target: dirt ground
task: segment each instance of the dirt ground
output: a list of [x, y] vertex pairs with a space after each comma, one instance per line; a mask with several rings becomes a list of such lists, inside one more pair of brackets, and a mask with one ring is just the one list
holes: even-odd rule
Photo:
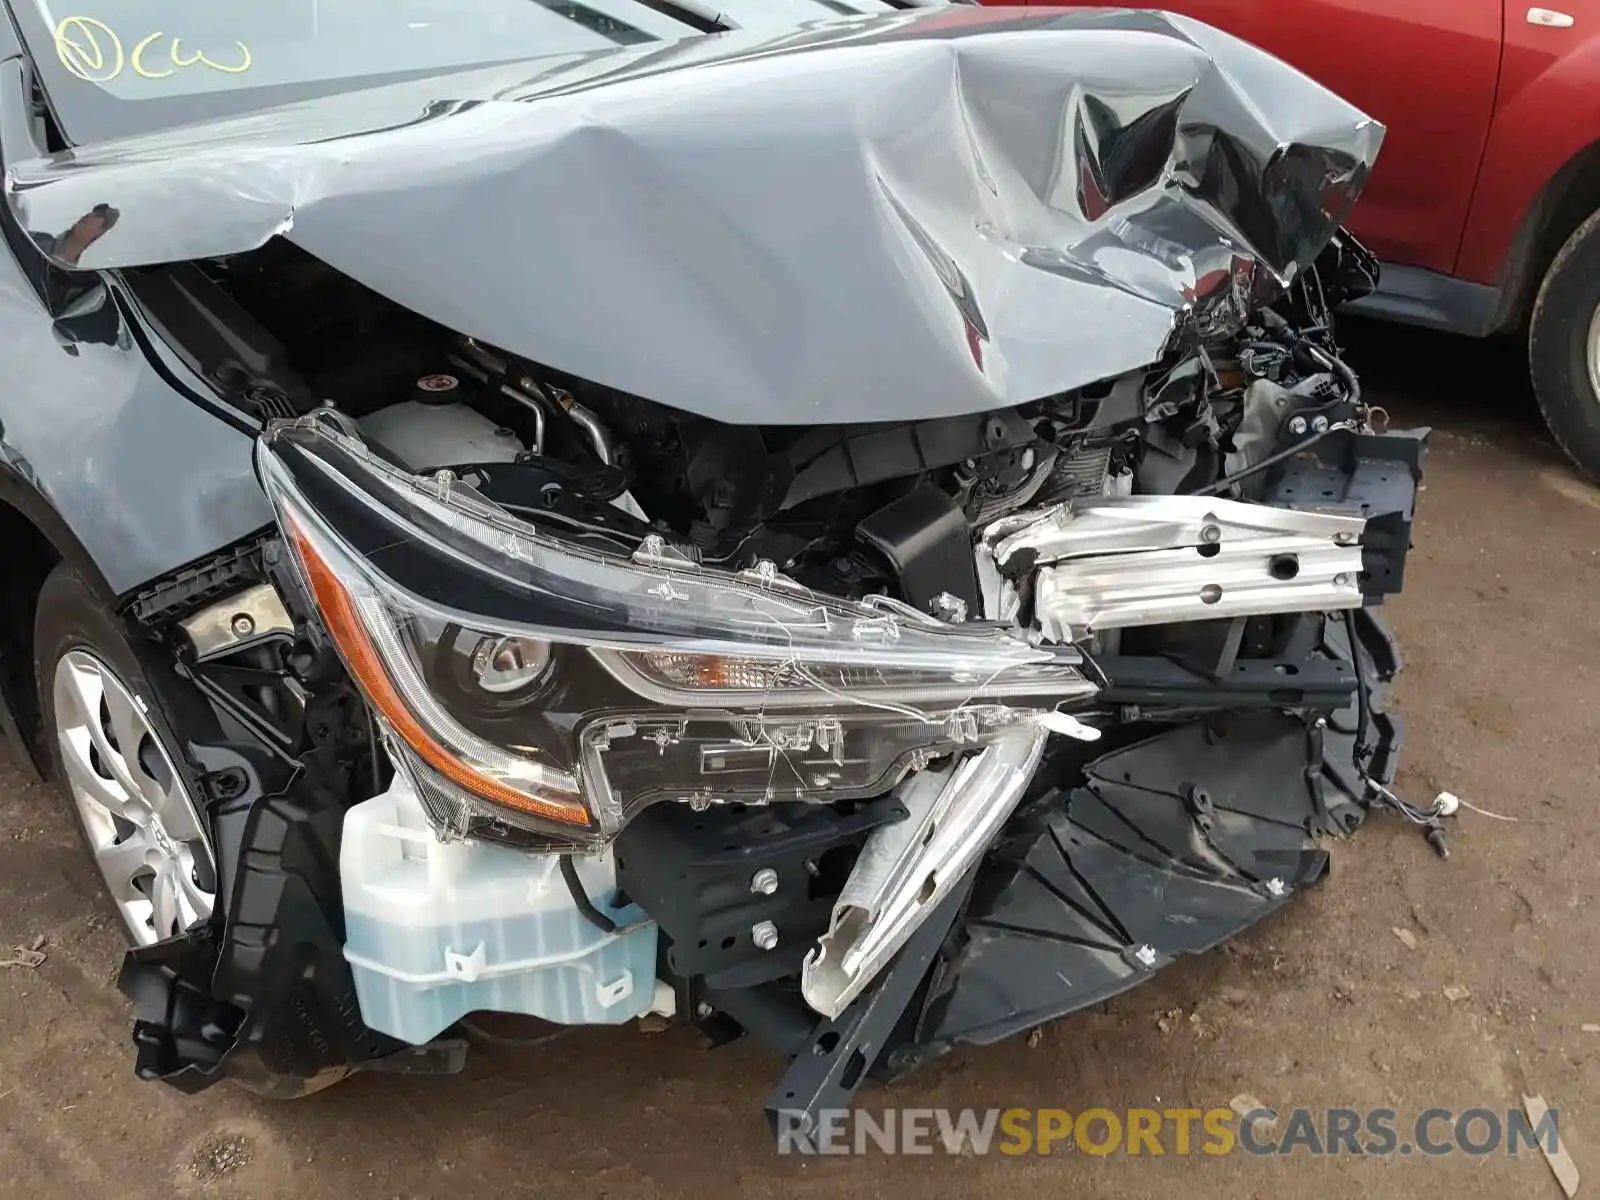
[[[1051, 1023], [1038, 1036], [956, 1056], [893, 1089], [864, 1092], [866, 1106], [1214, 1107], [1245, 1091], [1274, 1106], [1387, 1106], [1412, 1115], [1429, 1106], [1506, 1108], [1531, 1090], [1559, 1108], [1563, 1141], [1600, 1188], [1600, 1033], [1581, 1029], [1600, 1020], [1600, 928], [1594, 920], [1600, 829], [1592, 811], [1600, 765], [1600, 491], [1577, 481], [1548, 443], [1525, 389], [1516, 349], [1363, 329], [1355, 356], [1371, 390], [1401, 423], [1433, 423], [1437, 430], [1406, 593], [1390, 606], [1408, 661], [1398, 699], [1409, 730], [1401, 790], [1422, 803], [1444, 788], [1517, 820], [1511, 824], [1464, 813], [1452, 830], [1448, 863], [1398, 820], [1378, 818], [1336, 852], [1333, 880], [1224, 950], [1180, 963], [1111, 1006]], [[1559, 1197], [1540, 1156], [1359, 1159], [1056, 1156], [801, 1160], [775, 1157], [759, 1110], [781, 1064], [743, 1043], [707, 1054], [687, 1031], [585, 1030], [541, 1049], [483, 1049], [456, 1079], [361, 1077], [308, 1100], [277, 1106], [224, 1086], [193, 1099], [133, 1079], [127, 1008], [114, 986], [119, 938], [97, 911], [63, 801], [0, 765], [0, 948], [45, 938], [42, 966], [0, 968], [0, 1193], [34, 1197], [425, 1197], [529, 1193], [559, 1196], [815, 1196], [1067, 1194], [1112, 1197], [1356, 1197]]]

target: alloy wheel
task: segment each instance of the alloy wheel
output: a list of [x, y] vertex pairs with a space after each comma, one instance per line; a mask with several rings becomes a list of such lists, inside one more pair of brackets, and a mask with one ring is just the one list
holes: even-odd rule
[[200, 813], [146, 711], [144, 700], [136, 698], [111, 667], [88, 650], [74, 649], [59, 658], [53, 686], [56, 731], [62, 766], [96, 864], [135, 944], [147, 945], [177, 934], [210, 915], [215, 903], [216, 871]]
[[1589, 382], [1596, 400], [1600, 402], [1600, 306], [1597, 306], [1592, 316], [1588, 332], [1586, 355]]

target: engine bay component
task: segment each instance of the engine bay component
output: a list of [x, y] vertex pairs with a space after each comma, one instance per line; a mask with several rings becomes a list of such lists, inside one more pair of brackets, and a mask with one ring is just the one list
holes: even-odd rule
[[1281, 509], [1201, 496], [1135, 496], [1076, 501], [1036, 518], [1017, 513], [986, 533], [984, 539], [1001, 573], [1014, 577], [1032, 572], [1033, 620], [1047, 639], [1064, 643], [1113, 628], [1273, 613], [1356, 607], [1363, 602], [1359, 583], [1365, 522], [1360, 518]]
[[340, 862], [345, 924], [345, 958], [351, 965], [363, 1019], [371, 1028], [415, 1045], [427, 1044], [469, 1013], [484, 1010], [519, 1013], [568, 1024], [616, 1024], [648, 1012], [655, 998], [656, 927], [636, 908], [616, 904], [614, 861], [609, 855], [584, 857], [576, 865], [585, 894], [620, 930], [607, 934], [576, 910], [556, 854], [530, 855], [506, 847], [461, 841], [445, 844], [434, 833], [408, 778], [398, 774], [386, 792], [351, 808], [345, 817]]
[[979, 612], [981, 601], [971, 546], [970, 524], [959, 505], [933, 485], [922, 485], [863, 519], [856, 527], [856, 539], [884, 556], [895, 578], [900, 581], [906, 601], [918, 610], [943, 615], [940, 597], [948, 596], [960, 602], [962, 614]]
[[1018, 412], [1002, 410], [991, 413], [881, 426], [864, 430], [821, 428], [799, 439], [786, 452], [795, 473], [779, 507], [790, 508], [818, 497], [946, 467], [994, 453], [1028, 446], [1034, 439], [1034, 430]]
[[[422, 472], [450, 465], [514, 461], [525, 449], [512, 428], [497, 425], [456, 400], [407, 401], [384, 408], [360, 420], [362, 433], [368, 439], [393, 455], [410, 470]], [[440, 389], [435, 395], [450, 398], [460, 386], [454, 377], [442, 374], [423, 377], [419, 385], [431, 381]]]

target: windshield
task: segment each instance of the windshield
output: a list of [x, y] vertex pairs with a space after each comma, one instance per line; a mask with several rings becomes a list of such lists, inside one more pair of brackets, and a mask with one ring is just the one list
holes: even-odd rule
[[[711, 24], [670, 2], [642, 0], [34, 0], [16, 5], [19, 21], [58, 118], [71, 141], [82, 143], [199, 121], [306, 98], [414, 77], [551, 55], [582, 55], [697, 36]], [[741, 27], [788, 27], [845, 13], [886, 11], [880, 0], [737, 0], [718, 7], [739, 12]]]

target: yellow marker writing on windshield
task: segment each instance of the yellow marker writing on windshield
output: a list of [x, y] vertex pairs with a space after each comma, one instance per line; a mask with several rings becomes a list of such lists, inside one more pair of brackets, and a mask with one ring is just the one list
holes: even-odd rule
[[54, 33], [58, 56], [68, 71], [86, 81], [100, 83], [116, 78], [123, 71], [124, 55], [120, 39], [108, 26], [95, 18], [71, 16], [59, 22]]
[[197, 51], [186, 59], [181, 59], [179, 55], [180, 38], [173, 38], [170, 57], [175, 67], [185, 67], [198, 63], [215, 70], [231, 74], [238, 74], [247, 71], [253, 62], [249, 49], [241, 42], [234, 42], [244, 58], [236, 65], [224, 65], [208, 58], [203, 52]]
[[143, 62], [143, 54], [152, 44], [164, 36], [162, 32], [158, 31], [147, 36], [135, 45], [130, 56], [130, 63], [135, 73], [145, 78], [154, 79], [164, 78], [174, 73], [175, 67], [169, 66], [162, 70], [151, 68]]
[[159, 47], [166, 36], [164, 30], [150, 33], [134, 44], [131, 54], [125, 54], [121, 39], [107, 24], [94, 17], [69, 16], [59, 22], [54, 33], [58, 57], [69, 72], [81, 79], [98, 84], [115, 80], [129, 65], [137, 76], [151, 81], [171, 77], [179, 69], [198, 66], [226, 74], [241, 74], [249, 70], [253, 62], [252, 52], [243, 42], [234, 41], [240, 56], [237, 62], [219, 61], [208, 56], [205, 51], [181, 52], [181, 37], [172, 37], [164, 55]]

